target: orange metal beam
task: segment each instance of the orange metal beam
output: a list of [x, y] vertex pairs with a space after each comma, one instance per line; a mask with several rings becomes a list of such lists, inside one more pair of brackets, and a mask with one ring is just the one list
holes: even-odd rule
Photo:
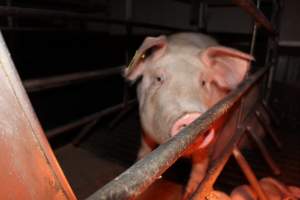
[[0, 32], [0, 124], [0, 164], [1, 168], [0, 179], [1, 186], [0, 199], [22, 199], [65, 200], [72, 200], [76, 198], [61, 169], [44, 134], [39, 122], [36, 117], [10, 56]]

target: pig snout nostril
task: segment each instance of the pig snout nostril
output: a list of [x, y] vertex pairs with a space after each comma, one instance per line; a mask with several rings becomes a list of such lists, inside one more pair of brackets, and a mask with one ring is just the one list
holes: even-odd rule
[[189, 125], [184, 124], [182, 125], [178, 128], [179, 130], [180, 131]]
[[172, 129], [171, 130], [171, 136], [174, 136], [179, 132], [190, 124], [202, 114], [197, 112], [196, 112], [194, 113], [190, 113], [186, 114], [181, 117], [176, 121], [175, 122], [173, 125]]

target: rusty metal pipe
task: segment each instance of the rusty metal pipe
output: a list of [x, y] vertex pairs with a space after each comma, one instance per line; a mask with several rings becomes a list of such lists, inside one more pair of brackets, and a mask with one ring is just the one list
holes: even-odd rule
[[[85, 124], [94, 120], [99, 119], [109, 114], [114, 113], [118, 111], [124, 107], [124, 104], [122, 103], [105, 109], [101, 111], [95, 113], [84, 117], [75, 121], [69, 123], [57, 128], [55, 128], [46, 132], [47, 138], [50, 139], [51, 139], [65, 132], [72, 130], [81, 126]], [[128, 104], [133, 104], [137, 101], [135, 99], [129, 101]]]
[[276, 145], [278, 149], [281, 149], [282, 148], [282, 144], [276, 134], [274, 129], [268, 124], [267, 123], [263, 116], [262, 115], [259, 111], [255, 111], [256, 117], [261, 125], [262, 125], [263, 129], [265, 130], [267, 134], [269, 134], [272, 139]]
[[248, 77], [238, 88], [232, 91], [222, 100], [198, 118], [190, 125], [184, 129], [172, 139], [165, 143], [160, 145], [160, 146], [145, 157], [137, 162], [120, 175], [90, 196], [86, 200], [113, 199], [134, 199], [145, 190], [152, 183], [182, 155], [185, 150], [189, 148], [198, 136], [208, 130], [212, 123], [228, 112], [231, 107], [235, 105], [244, 94], [266, 73], [269, 67], [265, 67], [253, 75]]
[[273, 173], [273, 174], [278, 175], [281, 173], [279, 168], [275, 162], [272, 158], [269, 152], [264, 144], [260, 138], [254, 133], [252, 128], [248, 126], [246, 129], [246, 131], [253, 140], [255, 144], [256, 144], [260, 151], [263, 157], [269, 166]]
[[86, 72], [79, 72], [63, 75], [50, 77], [33, 79], [31, 80], [27, 80], [23, 81], [23, 84], [26, 89], [27, 92], [35, 92], [44, 90], [49, 89], [65, 86], [81, 82], [88, 80], [92, 80], [99, 79], [109, 76], [120, 74], [124, 66], [120, 66], [122, 67], [117, 67], [113, 68], [98, 70]]
[[256, 20], [256, 22], [263, 26], [266, 30], [272, 34], [274, 34], [276, 33], [271, 23], [270, 22], [260, 10], [256, 8], [256, 7], [252, 0], [232, 0], [234, 3], [240, 7], [252, 17]]
[[103, 17], [96, 14], [85, 14], [74, 12], [66, 11], [62, 11], [42, 9], [29, 8], [13, 7], [0, 6], [0, 16], [7, 16], [27, 18], [36, 18], [40, 19], [44, 18], [53, 20], [53, 18], [65, 20], [82, 20], [93, 21], [106, 24], [127, 25], [129, 25], [137, 27], [142, 27], [146, 28], [163, 30], [172, 31], [195, 31], [190, 29], [191, 30], [181, 28], [177, 28], [169, 26], [140, 22], [115, 19], [109, 19], [103, 18]]
[[243, 172], [249, 182], [251, 186], [254, 190], [258, 196], [258, 199], [261, 200], [269, 200], [259, 184], [259, 183], [254, 173], [249, 164], [244, 157], [240, 151], [235, 147], [233, 150], [233, 155]]

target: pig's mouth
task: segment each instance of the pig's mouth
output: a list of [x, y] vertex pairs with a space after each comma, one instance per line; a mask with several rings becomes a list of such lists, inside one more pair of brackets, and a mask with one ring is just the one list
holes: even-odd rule
[[[176, 135], [183, 129], [189, 125], [199, 117], [200, 117], [202, 113], [198, 112], [193, 112], [191, 113], [187, 113], [182, 116], [173, 123], [173, 125], [171, 129], [171, 137], [173, 137]], [[198, 148], [204, 148], [210, 144], [214, 138], [215, 136], [215, 132], [213, 128], [209, 130], [204, 134], [204, 138], [200, 145], [199, 144]]]

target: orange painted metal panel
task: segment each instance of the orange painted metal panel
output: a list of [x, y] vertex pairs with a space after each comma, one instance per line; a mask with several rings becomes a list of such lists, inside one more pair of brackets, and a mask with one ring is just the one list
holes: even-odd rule
[[0, 199], [3, 200], [9, 199], [16, 200], [20, 199], [24, 200], [28, 199], [47, 200], [53, 199], [66, 200], [64, 199], [72, 200], [76, 198], [67, 181], [58, 163], [39, 123], [36, 117], [20, 79], [16, 71], [5, 44], [0, 33], [0, 168]]

